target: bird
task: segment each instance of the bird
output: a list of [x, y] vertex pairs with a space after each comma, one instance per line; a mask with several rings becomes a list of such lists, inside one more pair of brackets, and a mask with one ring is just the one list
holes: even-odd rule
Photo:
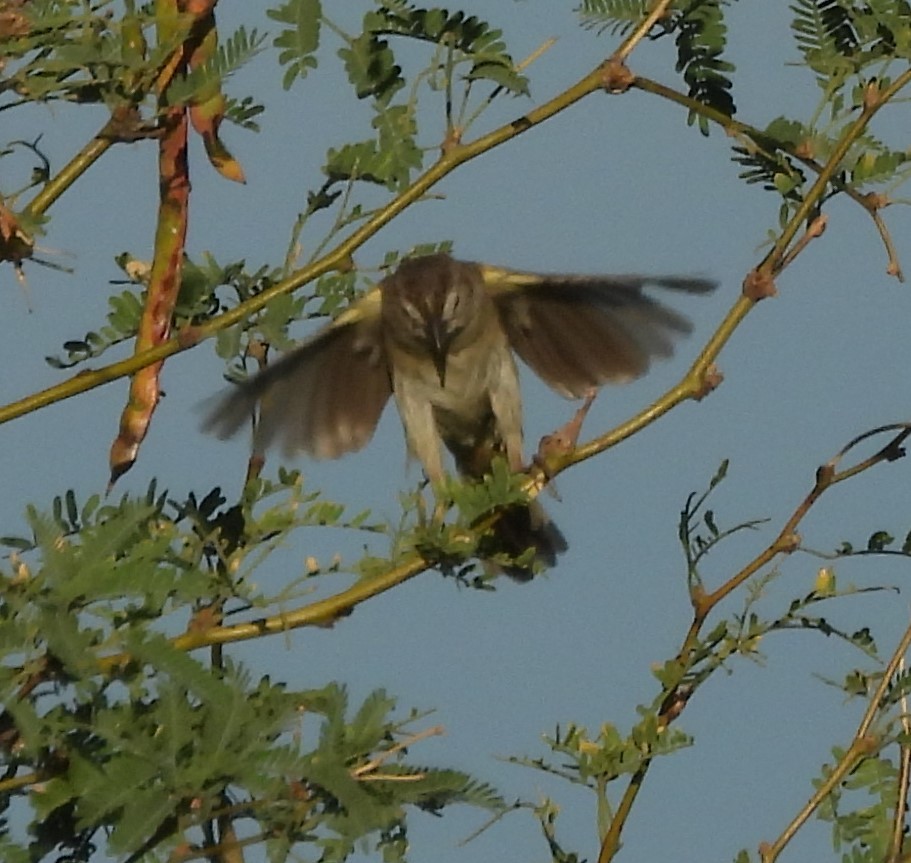
[[[310, 338], [220, 398], [204, 419], [203, 429], [225, 439], [237, 433], [259, 407], [253, 442], [257, 453], [278, 442], [288, 456], [302, 452], [317, 459], [333, 459], [362, 448], [371, 439], [388, 400], [394, 398], [404, 428], [409, 454], [417, 459], [432, 487], [438, 488], [446, 476], [442, 449], [448, 449], [462, 478], [478, 479], [489, 473], [494, 457], [503, 456], [512, 472], [524, 470], [522, 401], [515, 355], [556, 392], [568, 398], [581, 398], [603, 384], [627, 382], [646, 373], [653, 358], [671, 356], [674, 340], [692, 329], [688, 319], [643, 292], [649, 286], [687, 294], [707, 294], [716, 284], [704, 278], [677, 276], [541, 274], [456, 259], [444, 252], [406, 259], [391, 273]], [[537, 500], [507, 508], [493, 526], [493, 546], [512, 560], [533, 548], [532, 561], [494, 567], [523, 582], [539, 570], [552, 567], [568, 543]]]

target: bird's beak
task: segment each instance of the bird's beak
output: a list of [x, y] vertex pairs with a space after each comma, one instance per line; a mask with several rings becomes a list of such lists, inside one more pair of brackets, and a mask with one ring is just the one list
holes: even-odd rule
[[449, 344], [449, 340], [443, 329], [440, 321], [438, 323], [429, 327], [428, 338], [431, 357], [439, 379], [441, 388], [445, 388], [445, 384]]

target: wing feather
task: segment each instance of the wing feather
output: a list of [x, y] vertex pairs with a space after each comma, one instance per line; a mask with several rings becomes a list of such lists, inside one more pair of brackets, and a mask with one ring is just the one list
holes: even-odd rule
[[343, 316], [257, 375], [221, 397], [204, 421], [203, 429], [223, 438], [233, 436], [250, 417], [258, 403], [261, 409], [254, 442], [258, 452], [278, 442], [287, 455], [304, 452], [315, 458], [335, 458], [363, 447], [371, 438], [392, 391], [377, 317], [345, 320]]
[[650, 285], [687, 293], [705, 293], [715, 288], [711, 281], [681, 277], [649, 277], [635, 276], [598, 277], [515, 273], [495, 268], [482, 268], [511, 345], [525, 363], [556, 391], [570, 397], [582, 397], [590, 389], [609, 382], [622, 382], [639, 376], [646, 372], [653, 357], [667, 357], [673, 352], [674, 337], [690, 332], [691, 326], [686, 318], [644, 293], [643, 289]]

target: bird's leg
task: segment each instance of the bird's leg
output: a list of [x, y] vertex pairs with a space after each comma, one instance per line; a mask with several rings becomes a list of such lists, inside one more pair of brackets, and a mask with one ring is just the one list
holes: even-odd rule
[[[583, 403], [568, 422], [555, 431], [541, 438], [536, 454], [532, 457], [532, 464], [541, 470], [548, 484], [551, 485], [551, 474], [549, 463], [554, 458], [571, 453], [576, 447], [583, 423], [598, 392], [596, 388], [591, 388], [587, 393]], [[552, 487], [552, 492], [557, 496], [556, 491]]]
[[435, 496], [435, 506], [434, 508], [432, 524], [436, 526], [442, 524], [444, 520], [449, 507], [445, 500], [439, 496]]
[[[431, 521], [432, 525], [440, 524], [445, 516], [446, 509], [444, 489], [445, 485], [445, 473], [442, 460], [442, 444], [433, 411], [433, 405], [422, 390], [422, 385], [403, 376], [396, 378], [394, 389], [397, 403], [406, 434], [408, 451], [422, 466], [427, 483], [431, 486], [436, 503]], [[423, 509], [423, 495], [420, 495], [419, 517], [426, 524], [426, 513]]]
[[496, 420], [497, 430], [501, 439], [510, 470], [516, 474], [525, 470], [523, 450], [522, 405], [516, 369], [511, 356], [505, 351], [497, 358], [501, 366], [499, 375], [489, 394], [491, 409]]

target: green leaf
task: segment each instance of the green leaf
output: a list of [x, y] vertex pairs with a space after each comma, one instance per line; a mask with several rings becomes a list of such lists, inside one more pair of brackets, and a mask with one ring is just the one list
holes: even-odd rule
[[392, 191], [403, 191], [410, 182], [412, 170], [420, 169], [423, 163], [423, 154], [415, 142], [417, 127], [412, 110], [406, 106], [393, 106], [379, 112], [372, 124], [378, 134], [378, 174], [386, 178], [385, 183]]
[[166, 97], [168, 105], [183, 105], [207, 98], [215, 90], [219, 89], [222, 83], [247, 63], [262, 50], [266, 37], [254, 29], [248, 33], [244, 27], [239, 27], [228, 39], [220, 42], [214, 55], [201, 66], [190, 71], [186, 74], [175, 78], [167, 89]]
[[[690, 0], [673, 21], [672, 30], [676, 32], [676, 43], [678, 54], [676, 66], [678, 72], [682, 72], [690, 97], [729, 116], [733, 116], [737, 110], [730, 92], [733, 85], [727, 74], [734, 71], [734, 64], [721, 58], [726, 45], [727, 28], [724, 19], [723, 7], [728, 5], [729, 0]], [[709, 121], [703, 116], [690, 111], [688, 123], [698, 122], [702, 134], [708, 135]]]
[[634, 25], [643, 19], [647, 12], [647, 0], [584, 0], [577, 9], [583, 27], [596, 30], [600, 34], [606, 31], [612, 36], [624, 35], [630, 31]]
[[60, 369], [69, 368], [100, 356], [113, 346], [135, 337], [142, 312], [142, 301], [137, 294], [131, 291], [125, 291], [120, 294], [113, 294], [108, 299], [110, 310], [107, 316], [108, 325], [99, 332], [89, 331], [82, 340], [66, 340], [63, 345], [67, 354], [65, 358], [50, 356], [45, 357], [46, 362], [53, 367]]
[[108, 840], [108, 850], [114, 854], [127, 854], [140, 848], [168, 818], [174, 816], [175, 802], [172, 794], [163, 788], [145, 789], [137, 792], [134, 785], [133, 794], [129, 796], [115, 823]]
[[343, 61], [349, 80], [354, 87], [357, 97], [361, 99], [371, 97], [376, 99], [382, 104], [387, 104], [396, 92], [406, 85], [400, 68], [395, 62], [395, 57], [387, 41], [366, 31], [358, 37], [350, 41], [346, 46], [339, 49], [338, 54]]
[[266, 14], [271, 19], [290, 26], [283, 29], [273, 41], [273, 45], [280, 50], [279, 64], [287, 67], [283, 79], [283, 86], [287, 91], [296, 80], [305, 78], [310, 70], [317, 67], [316, 52], [319, 46], [322, 11], [321, 0], [291, 0], [277, 9], [268, 9]]
[[807, 66], [817, 73], [819, 85], [828, 91], [834, 84], [839, 86], [855, 67], [852, 58], [860, 46], [851, 22], [850, 14], [838, 0], [796, 0], [790, 8], [794, 14], [792, 25], [795, 40]]
[[515, 70], [515, 65], [502, 40], [502, 33], [480, 18], [457, 11], [453, 13], [441, 8], [423, 9], [404, 2], [384, 2], [378, 10], [365, 16], [364, 30], [379, 34], [395, 34], [433, 43], [455, 51], [454, 62], [471, 64], [467, 76], [469, 80], [487, 79], [516, 95], [528, 95], [528, 80]]

